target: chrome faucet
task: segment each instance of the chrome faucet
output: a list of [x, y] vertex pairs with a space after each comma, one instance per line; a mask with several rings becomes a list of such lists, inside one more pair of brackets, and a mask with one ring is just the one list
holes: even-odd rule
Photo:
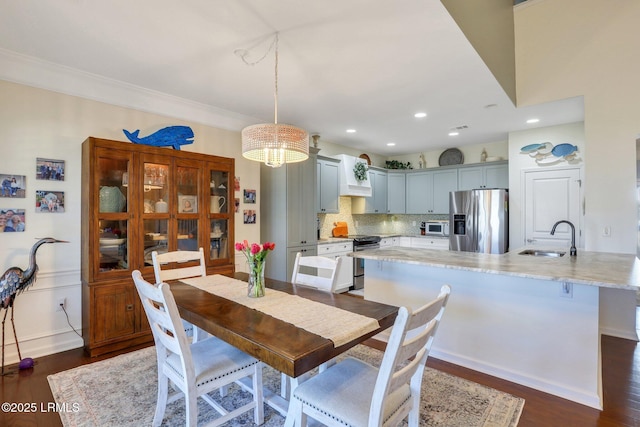
[[552, 228], [550, 234], [554, 236], [556, 228], [559, 224], [564, 223], [568, 224], [571, 228], [572, 237], [571, 242], [570, 252], [570, 256], [577, 256], [577, 250], [575, 244], [575, 228], [573, 224], [569, 221], [567, 220], [560, 220], [555, 223]]

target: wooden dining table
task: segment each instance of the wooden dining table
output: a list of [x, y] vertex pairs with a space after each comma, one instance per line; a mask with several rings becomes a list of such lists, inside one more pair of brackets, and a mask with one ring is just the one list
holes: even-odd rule
[[[336, 348], [332, 341], [261, 312], [238, 303], [178, 281], [170, 282], [171, 289], [182, 318], [205, 331], [223, 340], [293, 378], [298, 377], [393, 325], [399, 307], [379, 303], [341, 294], [334, 294], [296, 285], [286, 282], [266, 279], [267, 288], [277, 290], [375, 319], [379, 325], [379, 329], [358, 337]], [[245, 281], [248, 281], [248, 274], [239, 272], [230, 277]]]
[[[299, 378], [313, 369], [341, 354], [351, 348], [393, 325], [399, 308], [342, 294], [334, 294], [300, 286], [287, 282], [266, 279], [267, 288], [276, 290], [324, 304], [374, 319], [378, 322], [379, 328], [365, 334], [358, 336], [343, 344], [336, 347], [331, 340], [249, 307], [179, 281], [170, 282], [171, 289], [182, 318], [196, 326], [238, 348], [294, 379]], [[285, 416], [288, 404], [275, 394], [265, 392], [265, 401]], [[239, 272], [229, 277], [244, 281], [248, 281], [248, 274]]]

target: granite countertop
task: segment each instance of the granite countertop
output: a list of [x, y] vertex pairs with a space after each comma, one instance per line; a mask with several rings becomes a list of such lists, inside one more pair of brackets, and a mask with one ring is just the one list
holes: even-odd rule
[[[394, 247], [355, 252], [348, 255], [357, 258], [421, 265], [459, 270], [474, 271], [485, 273], [509, 275], [528, 278], [566, 282], [595, 286], [637, 291], [640, 286], [640, 263], [635, 255], [584, 251], [578, 250], [578, 257], [570, 257], [567, 248], [565, 256], [557, 258], [519, 255], [522, 250], [533, 248], [520, 248], [504, 254], [487, 254], [401, 247]], [[534, 248], [541, 251], [545, 248]]]
[[336, 243], [349, 241], [353, 241], [353, 239], [352, 238], [340, 237], [328, 237], [326, 238], [322, 238], [318, 239], [318, 244]]

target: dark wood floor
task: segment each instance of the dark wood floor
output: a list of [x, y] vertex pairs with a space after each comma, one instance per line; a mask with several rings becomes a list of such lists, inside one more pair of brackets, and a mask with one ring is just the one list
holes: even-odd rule
[[[432, 358], [428, 359], [428, 366], [462, 377], [523, 398], [526, 400], [519, 427], [542, 426], [546, 427], [557, 426], [561, 427], [573, 426], [580, 427], [603, 426], [609, 427], [640, 426], [640, 348], [637, 343], [627, 340], [602, 336], [604, 409], [600, 411], [512, 383]], [[61, 426], [60, 420], [56, 412], [46, 412], [47, 406], [53, 399], [46, 379], [47, 375], [106, 358], [87, 358], [80, 348], [56, 354], [39, 358], [35, 367], [29, 370], [16, 372], [16, 365], [8, 367], [14, 373], [0, 378], [0, 401], [5, 402], [36, 404], [37, 408], [36, 413], [12, 413], [0, 412], [0, 426]], [[369, 342], [372, 346], [379, 347], [381, 343]]]

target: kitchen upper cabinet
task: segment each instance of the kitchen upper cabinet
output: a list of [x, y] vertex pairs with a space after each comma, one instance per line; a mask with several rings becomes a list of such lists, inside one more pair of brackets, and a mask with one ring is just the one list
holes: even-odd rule
[[372, 198], [365, 198], [367, 201], [367, 213], [387, 213], [387, 181], [388, 177], [386, 171], [370, 170], [370, 178], [372, 181]]
[[356, 214], [371, 213], [387, 213], [387, 172], [384, 170], [377, 170], [369, 167], [369, 178], [372, 189], [372, 196], [368, 197], [361, 197], [352, 199], [352, 213]]
[[496, 162], [496, 163], [467, 167], [462, 167], [458, 169], [459, 190], [467, 190], [483, 188], [508, 188], [508, 162]]
[[387, 176], [387, 212], [393, 214], [404, 214], [406, 211], [405, 201], [406, 203], [406, 173], [402, 172], [389, 172]]
[[449, 192], [457, 190], [458, 184], [458, 180], [457, 169], [447, 169], [443, 170], [407, 173], [406, 178], [406, 214], [449, 214]]
[[336, 159], [324, 158], [319, 157], [316, 164], [316, 173], [317, 189], [316, 193], [317, 201], [317, 213], [339, 213], [339, 171], [340, 161]]

